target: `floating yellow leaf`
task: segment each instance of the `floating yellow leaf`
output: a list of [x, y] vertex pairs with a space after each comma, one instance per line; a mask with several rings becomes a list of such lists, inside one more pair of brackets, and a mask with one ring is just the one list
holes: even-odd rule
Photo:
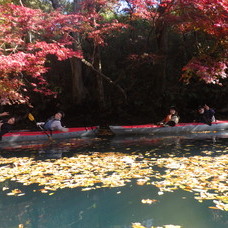
[[207, 208], [219, 210], [219, 208], [211, 206]]
[[9, 189], [8, 187], [3, 187], [2, 190], [5, 191]]
[[[80, 188], [83, 190], [91, 190], [104, 187], [118, 187], [122, 186], [136, 178], [137, 184], [142, 185], [144, 184], [156, 186], [158, 189], [158, 194], [161, 195], [167, 192], [171, 192], [179, 188], [196, 193], [195, 196], [198, 201], [212, 200], [218, 209], [227, 211], [228, 193], [227, 183], [228, 175], [228, 154], [219, 153], [219, 156], [201, 156], [179, 157], [170, 157], [162, 158], [161, 156], [154, 158], [145, 158], [140, 154], [129, 155], [121, 153], [100, 153], [97, 152], [87, 155], [78, 154], [71, 158], [66, 157], [54, 160], [42, 160], [38, 161], [32, 158], [25, 157], [13, 158], [6, 158], [0, 157], [0, 183], [6, 180], [15, 181], [27, 185], [38, 184], [44, 190], [38, 190], [43, 193], [47, 193], [65, 188]], [[24, 194], [19, 190], [14, 189], [6, 195], [14, 195]], [[153, 171], [153, 167], [161, 167], [165, 172]], [[8, 190], [5, 186], [2, 191]], [[156, 178], [152, 182], [151, 178]], [[204, 150], [206, 153], [211, 151]], [[220, 148], [221, 152], [224, 149]]]
[[132, 228], [146, 228], [143, 226], [139, 223], [133, 223], [132, 226]]
[[140, 201], [144, 204], [152, 204], [158, 201], [159, 200], [151, 199], [143, 199]]

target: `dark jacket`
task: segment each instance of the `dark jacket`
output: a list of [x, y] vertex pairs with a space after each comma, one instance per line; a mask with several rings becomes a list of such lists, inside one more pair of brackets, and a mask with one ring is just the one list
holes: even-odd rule
[[3, 135], [7, 133], [11, 130], [12, 130], [12, 125], [6, 122], [2, 124], [0, 130], [0, 140], [1, 140]]
[[211, 123], [215, 120], [214, 116], [215, 112], [213, 109], [208, 109], [210, 110], [205, 110], [204, 113], [200, 114], [199, 112], [198, 115], [196, 119], [196, 122], [205, 123], [209, 125], [211, 125]]

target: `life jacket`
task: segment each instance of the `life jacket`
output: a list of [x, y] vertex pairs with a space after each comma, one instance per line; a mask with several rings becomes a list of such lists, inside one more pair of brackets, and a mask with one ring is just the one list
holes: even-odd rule
[[[172, 115], [170, 119], [168, 119], [170, 120], [166, 122], [166, 124], [173, 127], [174, 126], [179, 122], [179, 115], [178, 117], [175, 113], [174, 115]], [[169, 116], [170, 118], [170, 115]]]
[[178, 116], [174, 114], [171, 118], [171, 121], [175, 122], [176, 125], [179, 121], [179, 116]]

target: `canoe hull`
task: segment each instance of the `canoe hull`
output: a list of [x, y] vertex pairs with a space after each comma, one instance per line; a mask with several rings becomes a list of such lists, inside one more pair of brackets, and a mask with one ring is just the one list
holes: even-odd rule
[[209, 126], [209, 125], [201, 123], [185, 123], [179, 124], [173, 127], [168, 126], [166, 127], [159, 126], [150, 124], [146, 125], [121, 126], [110, 126], [111, 131], [115, 134], [118, 135], [176, 135], [194, 133], [209, 133], [221, 131], [227, 131], [228, 129], [228, 121], [218, 121]]
[[[11, 132], [4, 135], [3, 134], [2, 141], [3, 142], [11, 142], [26, 141], [30, 141], [44, 140], [48, 139], [48, 136], [49, 132], [39, 131], [20, 131], [16, 132]], [[52, 138], [54, 139], [69, 138], [88, 137], [95, 136], [97, 127], [92, 127], [88, 128], [83, 127], [79, 128], [69, 128], [69, 131], [67, 132], [55, 131], [52, 132]]]
[[[110, 130], [115, 134], [113, 135], [122, 136], [126, 136], [131, 135], [129, 136], [146, 135], [153, 136], [172, 135], [193, 134], [200, 133], [205, 134], [210, 133], [223, 132], [228, 131], [228, 121], [217, 121], [210, 126], [206, 124], [198, 123], [182, 123], [177, 125], [173, 127], [163, 127], [151, 124], [143, 125], [121, 126], [110, 126]], [[49, 138], [44, 131], [19, 131], [17, 132], [12, 132], [5, 134], [2, 138], [2, 142], [9, 142], [30, 141], [45, 140]], [[69, 128], [68, 132], [53, 131], [52, 135], [52, 139], [76, 138], [85, 137], [93, 137], [97, 136], [98, 131], [98, 127], [90, 127], [88, 128], [82, 127], [80, 128]]]

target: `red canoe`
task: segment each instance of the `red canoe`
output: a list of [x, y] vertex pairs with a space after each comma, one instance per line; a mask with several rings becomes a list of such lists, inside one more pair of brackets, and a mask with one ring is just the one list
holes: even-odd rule
[[[7, 142], [24, 141], [43, 140], [48, 139], [49, 132], [41, 131], [42, 130], [38, 131], [25, 131], [11, 132], [4, 135], [3, 134], [2, 141], [3, 142]], [[66, 138], [73, 138], [95, 136], [95, 134], [97, 127], [80, 127], [78, 128], [69, 128], [69, 131], [65, 132], [59, 131], [53, 131], [51, 136], [53, 139]]]
[[[228, 131], [228, 121], [217, 121], [209, 125], [201, 123], [180, 123], [173, 127], [168, 126], [164, 127], [152, 124], [141, 125], [123, 126], [110, 126], [111, 131], [116, 135], [156, 135], [160, 136], [165, 135], [176, 135], [196, 133], [201, 133], [203, 134], [208, 133], [212, 133], [223, 132]], [[48, 138], [47, 134], [43, 131], [19, 131], [17, 132], [13, 132], [5, 134], [2, 138], [2, 142], [26, 141], [33, 140], [44, 140]], [[82, 127], [78, 128], [69, 128], [69, 132], [52, 131], [52, 139], [67, 138], [92, 137], [97, 135], [98, 127]]]

